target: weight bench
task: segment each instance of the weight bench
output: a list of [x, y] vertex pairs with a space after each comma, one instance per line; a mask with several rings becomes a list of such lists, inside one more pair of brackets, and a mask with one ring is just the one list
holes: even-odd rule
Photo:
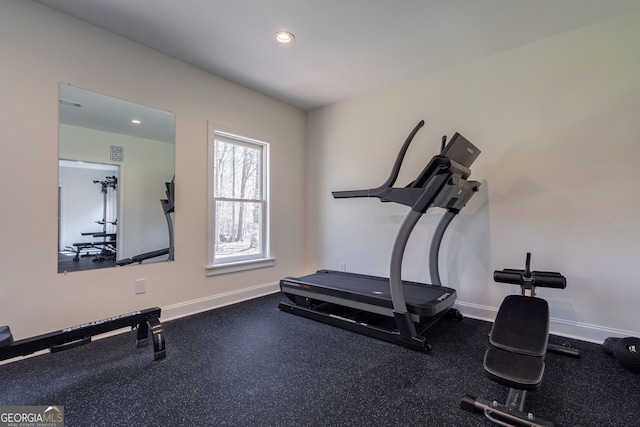
[[31, 354], [37, 351], [48, 349], [53, 353], [77, 347], [91, 342], [91, 337], [96, 335], [126, 327], [137, 329], [137, 347], [142, 347], [148, 345], [149, 337], [153, 339], [154, 349], [154, 361], [166, 357], [165, 339], [162, 325], [159, 320], [161, 308], [155, 307], [143, 310], [120, 315], [104, 319], [17, 341], [14, 341], [9, 326], [0, 326], [0, 361]]
[[544, 360], [547, 350], [558, 352], [579, 358], [579, 350], [563, 346], [548, 344], [549, 326], [549, 307], [546, 300], [535, 297], [535, 286], [562, 288], [566, 288], [566, 278], [559, 273], [551, 272], [529, 271], [531, 254], [527, 252], [526, 269], [522, 270], [507, 269], [494, 272], [494, 278], [496, 282], [519, 284], [522, 290], [522, 295], [509, 295], [502, 302], [493, 325], [489, 340], [490, 346], [485, 353], [483, 364], [484, 370], [488, 378], [509, 388], [505, 405], [466, 394], [462, 400], [460, 408], [472, 412], [483, 412], [488, 419], [497, 424], [504, 426], [553, 426], [553, 423], [539, 418], [523, 410], [527, 394], [540, 388], [546, 364]]
[[102, 237], [105, 239], [102, 241], [82, 242], [74, 243], [72, 245], [76, 254], [73, 259], [73, 261], [78, 262], [80, 258], [80, 253], [82, 249], [97, 248], [102, 247], [103, 254], [106, 251], [115, 253], [117, 243], [116, 239], [117, 235], [116, 233], [109, 233], [102, 231], [97, 231], [95, 232], [82, 232], [81, 235], [84, 236], [98, 237]]
[[[98, 248], [102, 247], [102, 252], [107, 251], [111, 253], [115, 253], [115, 247], [117, 243], [114, 239], [109, 241], [103, 242], [95, 241], [97, 242], [89, 242], [73, 243], [72, 245], [75, 249], [76, 254], [73, 259], [74, 262], [78, 262], [80, 258], [80, 253], [82, 249], [94, 248], [98, 249]], [[83, 257], [86, 255], [82, 255]]]

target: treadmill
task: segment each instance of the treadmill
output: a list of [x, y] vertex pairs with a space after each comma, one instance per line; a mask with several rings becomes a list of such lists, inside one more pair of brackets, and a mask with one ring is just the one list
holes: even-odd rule
[[[375, 197], [384, 202], [400, 203], [411, 208], [399, 230], [391, 254], [389, 278], [330, 270], [320, 270], [313, 274], [300, 277], [286, 277], [280, 280], [280, 290], [290, 301], [279, 303], [279, 309], [294, 314], [421, 351], [429, 352], [431, 348], [424, 335], [425, 331], [449, 313], [460, 319], [462, 315], [452, 307], [456, 299], [456, 290], [442, 286], [438, 265], [440, 245], [447, 227], [481, 185], [477, 181], [468, 181], [471, 166], [481, 151], [460, 134], [456, 132], [449, 142], [443, 136], [441, 153], [430, 160], [415, 180], [404, 187], [394, 187], [405, 155], [415, 135], [424, 125], [424, 121], [420, 121], [407, 138], [400, 150], [387, 180], [379, 187], [370, 189], [332, 192], [335, 199], [367, 197]], [[402, 280], [402, 261], [408, 239], [419, 219], [429, 208], [443, 208], [444, 212], [433, 234], [429, 254], [429, 267], [432, 284], [427, 284]]]

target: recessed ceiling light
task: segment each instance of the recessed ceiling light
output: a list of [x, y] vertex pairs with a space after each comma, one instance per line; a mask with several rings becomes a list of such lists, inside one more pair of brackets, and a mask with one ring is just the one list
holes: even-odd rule
[[295, 36], [291, 32], [285, 31], [278, 31], [275, 35], [276, 40], [280, 43], [286, 44], [291, 42], [295, 40]]
[[133, 124], [140, 124], [142, 123], [141, 120], [137, 119], [132, 119], [129, 121]]

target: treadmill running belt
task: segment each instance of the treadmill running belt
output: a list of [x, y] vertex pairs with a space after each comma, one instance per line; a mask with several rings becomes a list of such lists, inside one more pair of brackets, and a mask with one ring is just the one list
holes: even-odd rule
[[[323, 300], [323, 296], [328, 296], [347, 299], [390, 309], [393, 307], [390, 294], [389, 279], [381, 277], [327, 270], [320, 270], [314, 274], [304, 276], [296, 278], [285, 278], [280, 281], [281, 288], [284, 293], [298, 294], [302, 292], [306, 295], [311, 293], [319, 300]], [[403, 289], [408, 311], [423, 317], [434, 317], [452, 306], [456, 298], [456, 290], [449, 288], [407, 281], [403, 281]]]

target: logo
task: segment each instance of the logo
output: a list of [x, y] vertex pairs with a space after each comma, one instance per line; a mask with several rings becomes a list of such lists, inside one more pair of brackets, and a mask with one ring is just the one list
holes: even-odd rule
[[294, 287], [304, 289], [312, 289], [312, 286], [308, 284], [303, 284], [292, 282], [286, 281], [282, 281], [282, 285]]
[[0, 406], [0, 427], [64, 427], [64, 406]]
[[282, 285], [290, 286], [295, 287], [302, 287], [297, 283], [286, 281], [282, 281]]
[[438, 298], [437, 297], [437, 301], [442, 301], [444, 300], [452, 294], [448, 292], [445, 293]]

